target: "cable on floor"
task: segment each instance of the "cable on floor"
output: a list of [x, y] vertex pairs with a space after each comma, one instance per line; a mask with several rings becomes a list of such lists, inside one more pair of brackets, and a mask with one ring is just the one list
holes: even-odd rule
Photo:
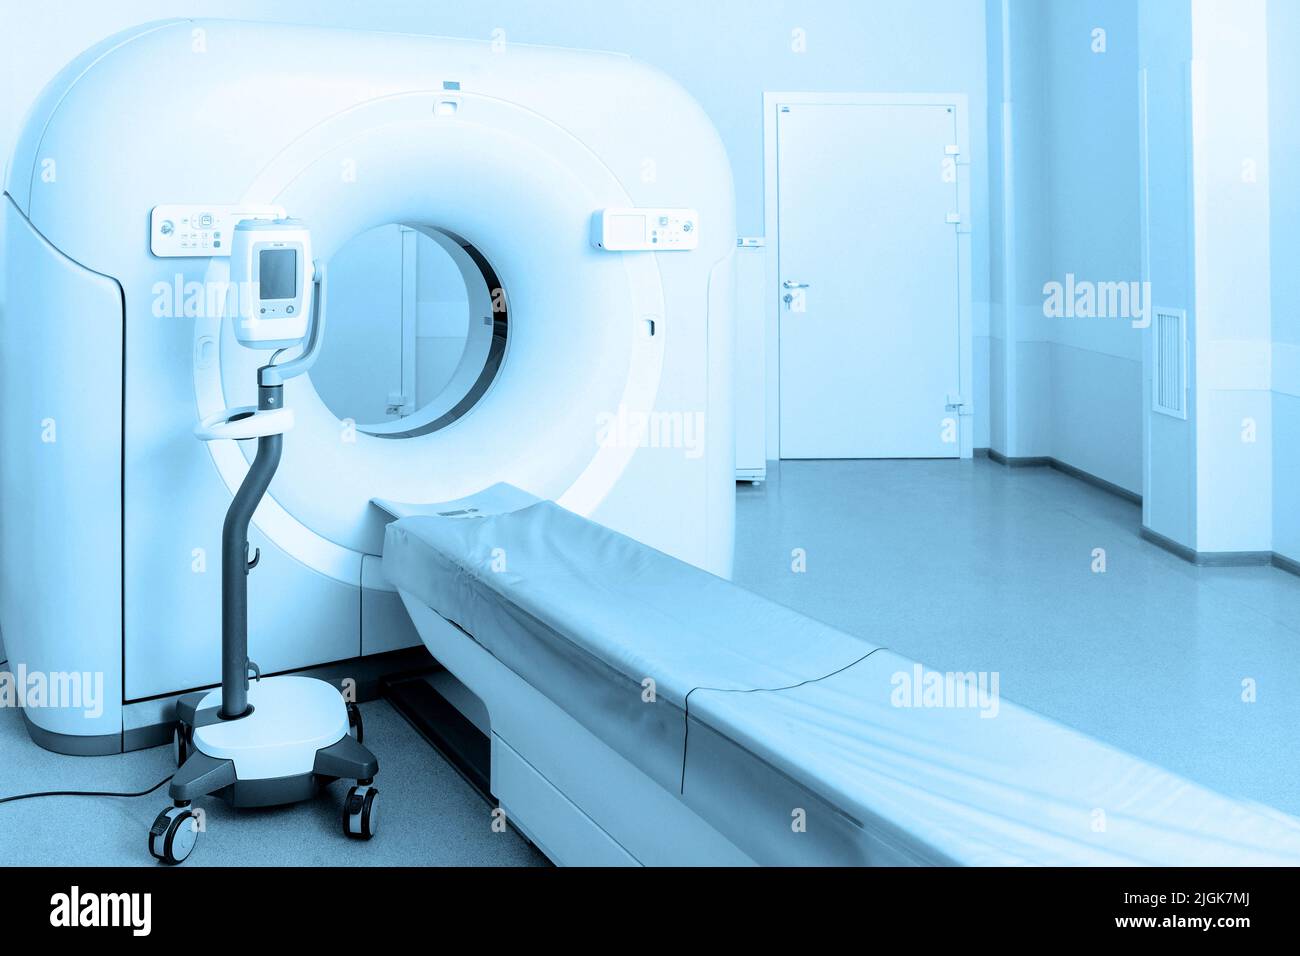
[[140, 792], [86, 791], [53, 791], [37, 792], [0, 797], [0, 804], [43, 797], [94, 797], [135, 798], [142, 797], [153, 793], [171, 781], [175, 774], [171, 774], [148, 789]]

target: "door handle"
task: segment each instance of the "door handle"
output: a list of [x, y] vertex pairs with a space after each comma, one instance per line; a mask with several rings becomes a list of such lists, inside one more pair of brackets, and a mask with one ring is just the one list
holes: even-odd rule
[[805, 290], [809, 287], [808, 283], [791, 280], [784, 280], [781, 285], [786, 290], [782, 296], [782, 300], [791, 312], [805, 312]]

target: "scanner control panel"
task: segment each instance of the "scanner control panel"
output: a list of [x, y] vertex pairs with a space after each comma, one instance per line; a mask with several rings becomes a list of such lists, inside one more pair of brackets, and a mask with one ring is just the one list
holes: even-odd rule
[[699, 237], [699, 217], [696, 210], [683, 208], [608, 208], [595, 212], [592, 221], [592, 246], [609, 251], [648, 251], [655, 252], [685, 251], [697, 249]]
[[229, 257], [234, 226], [242, 219], [282, 219], [286, 211], [281, 207], [265, 205], [197, 204], [164, 204], [152, 208], [150, 220], [150, 249], [153, 255], [161, 258], [184, 257]]

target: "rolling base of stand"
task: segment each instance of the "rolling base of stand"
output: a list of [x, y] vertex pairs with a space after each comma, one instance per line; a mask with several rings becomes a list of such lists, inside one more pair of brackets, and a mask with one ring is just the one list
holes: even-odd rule
[[161, 811], [149, 833], [149, 850], [160, 862], [181, 863], [193, 850], [199, 830], [190, 802], [204, 796], [218, 795], [237, 808], [290, 804], [314, 797], [323, 786], [345, 777], [357, 781], [344, 800], [342, 830], [349, 837], [368, 839], [377, 831], [377, 789], [372, 785], [379, 768], [376, 757], [360, 742], [363, 732], [359, 713], [330, 684], [311, 678], [284, 676], [257, 681], [248, 688], [249, 709], [242, 718], [226, 719], [220, 715], [221, 691], [190, 695], [179, 701], [175, 748], [179, 768], [168, 789], [173, 805]]

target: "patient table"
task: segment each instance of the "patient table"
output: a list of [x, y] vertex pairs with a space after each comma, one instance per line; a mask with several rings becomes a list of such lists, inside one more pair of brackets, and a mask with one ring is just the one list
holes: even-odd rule
[[1004, 700], [992, 716], [975, 706], [896, 707], [896, 675], [914, 673], [914, 661], [836, 630], [544, 501], [499, 486], [487, 497], [514, 509], [494, 514], [468, 500], [432, 513], [406, 513], [387, 528], [383, 566], [433, 655], [484, 702], [491, 720], [492, 790], [511, 821], [559, 864], [866, 864], [1243, 865], [1300, 863], [1300, 823], [1268, 808], [1229, 799]]

